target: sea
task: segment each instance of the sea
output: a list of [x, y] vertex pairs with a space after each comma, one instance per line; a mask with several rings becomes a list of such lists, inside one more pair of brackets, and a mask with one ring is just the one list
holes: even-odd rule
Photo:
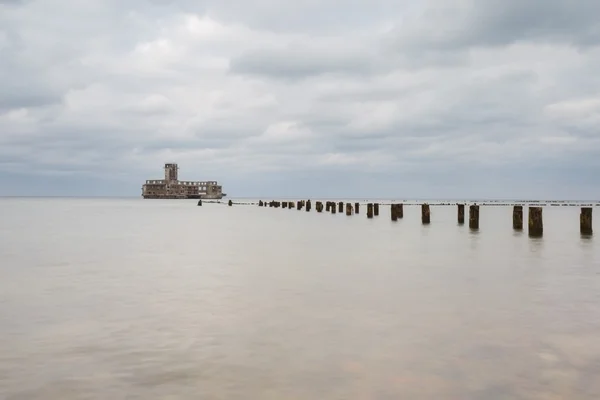
[[[579, 234], [579, 206], [543, 206], [544, 236], [536, 239], [512, 228], [512, 207], [505, 205], [481, 205], [479, 230], [457, 224], [456, 206], [431, 203], [431, 224], [422, 225], [419, 205], [405, 205], [403, 219], [391, 221], [389, 205], [382, 205], [378, 216], [368, 220], [364, 203], [358, 215], [319, 213], [312, 211], [209, 202], [197, 207], [197, 200], [144, 200], [136, 198], [1, 198], [0, 207], [0, 400], [144, 399], [268, 400], [525, 399], [600, 399], [600, 223], [594, 237]], [[252, 203], [259, 199], [233, 199], [234, 203]]]

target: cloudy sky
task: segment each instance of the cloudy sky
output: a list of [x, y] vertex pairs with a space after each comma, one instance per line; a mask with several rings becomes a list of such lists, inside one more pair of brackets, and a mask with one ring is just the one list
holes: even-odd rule
[[162, 177], [164, 162], [178, 162], [182, 179], [220, 180], [229, 196], [307, 196], [423, 198], [600, 198], [600, 0], [591, 0], [175, 0], [0, 0], [0, 195], [96, 195], [139, 196], [143, 180]]

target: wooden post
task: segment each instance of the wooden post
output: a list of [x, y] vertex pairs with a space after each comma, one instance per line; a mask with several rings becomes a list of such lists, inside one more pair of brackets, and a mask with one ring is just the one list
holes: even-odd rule
[[396, 208], [397, 218], [402, 219], [403, 217], [403, 204], [401, 203], [397, 204], [396, 203]]
[[374, 203], [373, 206], [374, 216], [378, 216], [379, 214], [379, 205], [378, 203]]
[[309, 200], [307, 200], [305, 204], [306, 208], [306, 211], [309, 212], [311, 208], [311, 201]]
[[367, 218], [371, 219], [372, 217], [373, 219], [373, 203], [368, 203], [367, 206]]
[[354, 209], [355, 214], [359, 214], [359, 206], [360, 206], [358, 202], [356, 202], [354, 206], [355, 210]]
[[297, 209], [300, 211], [302, 209], [303, 205], [301, 201], [297, 201]]
[[521, 205], [515, 205], [513, 208], [513, 229], [516, 230], [522, 230], [523, 228], [523, 206]]
[[347, 203], [346, 206], [346, 214], [347, 216], [351, 216], [353, 213], [353, 208], [351, 203]]
[[288, 204], [288, 202], [283, 202], [282, 208], [287, 208]]
[[331, 203], [332, 202], [328, 201], [326, 203], [326, 210], [324, 211], [329, 212], [330, 212]]
[[341, 213], [343, 212], [343, 208], [344, 204], [343, 202], [339, 202], [338, 205], [339, 209], [337, 210]]
[[295, 203], [292, 201], [291, 200], [288, 204], [288, 208], [290, 209], [294, 209], [295, 207]]
[[397, 212], [397, 204], [392, 204], [390, 205], [391, 219], [393, 221], [397, 221], [398, 217]]
[[232, 206], [232, 203], [233, 205], [231, 198], [228, 202], [228, 206]]
[[582, 207], [580, 215], [580, 233], [583, 235], [593, 235], [592, 222], [592, 207]]
[[336, 214], [337, 210], [337, 206], [335, 202], [331, 202], [330, 207], [331, 214]]
[[197, 206], [202, 206], [202, 200], [200, 199], [197, 204]]
[[258, 204], [259, 207], [262, 207], [263, 206], [263, 202], [261, 199]]
[[429, 224], [430, 222], [430, 208], [428, 204], [422, 204], [421, 209], [422, 207], [422, 224]]
[[465, 205], [463, 204], [457, 204], [457, 216], [458, 224], [464, 224], [465, 210]]
[[543, 237], [543, 222], [542, 207], [529, 207], [529, 215], [528, 219], [529, 237]]
[[477, 205], [472, 205], [470, 206], [469, 219], [469, 225], [470, 229], [476, 230], [479, 229], [479, 206]]

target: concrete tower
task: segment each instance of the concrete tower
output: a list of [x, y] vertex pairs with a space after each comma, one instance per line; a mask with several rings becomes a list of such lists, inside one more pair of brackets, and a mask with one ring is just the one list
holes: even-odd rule
[[178, 165], [173, 163], [167, 163], [164, 168], [165, 170], [165, 179], [166, 183], [176, 183], [178, 180]]

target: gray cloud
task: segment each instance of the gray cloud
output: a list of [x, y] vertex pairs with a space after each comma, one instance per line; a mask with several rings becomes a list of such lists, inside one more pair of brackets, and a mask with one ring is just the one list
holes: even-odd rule
[[290, 46], [284, 49], [276, 50], [257, 50], [243, 54], [231, 60], [231, 72], [236, 73], [255, 75], [264, 75], [277, 78], [290, 79], [303, 78], [328, 73], [368, 75], [377, 72], [377, 63], [373, 57], [357, 51], [346, 51], [333, 47], [329, 48], [313, 46]]
[[[231, 195], [302, 195], [363, 196], [369, 192], [382, 196], [513, 196], [493, 186], [499, 181], [517, 197], [563, 196], [567, 186], [574, 197], [600, 196], [600, 132], [600, 90], [599, 2], [593, 1], [440, 0], [436, 1], [309, 1], [290, 4], [272, 0], [237, 1], [146, 0], [118, 1], [31, 0], [0, 3], [0, 195], [30, 193], [23, 181], [51, 194], [139, 194], [140, 181], [160, 174], [162, 162], [176, 159], [188, 179], [220, 179]], [[460, 178], [468, 172], [470, 181]]]
[[399, 44], [403, 47], [434, 47], [446, 52], [450, 48], [466, 48], [476, 46], [504, 46], [521, 42], [532, 41], [550, 43], [563, 43], [581, 47], [594, 46], [600, 44], [600, 21], [595, 17], [600, 11], [600, 3], [593, 0], [578, 0], [571, 2], [559, 0], [533, 0], [529, 1], [509, 0], [469, 0], [462, 2], [431, 2], [428, 8], [415, 20], [398, 30]]

